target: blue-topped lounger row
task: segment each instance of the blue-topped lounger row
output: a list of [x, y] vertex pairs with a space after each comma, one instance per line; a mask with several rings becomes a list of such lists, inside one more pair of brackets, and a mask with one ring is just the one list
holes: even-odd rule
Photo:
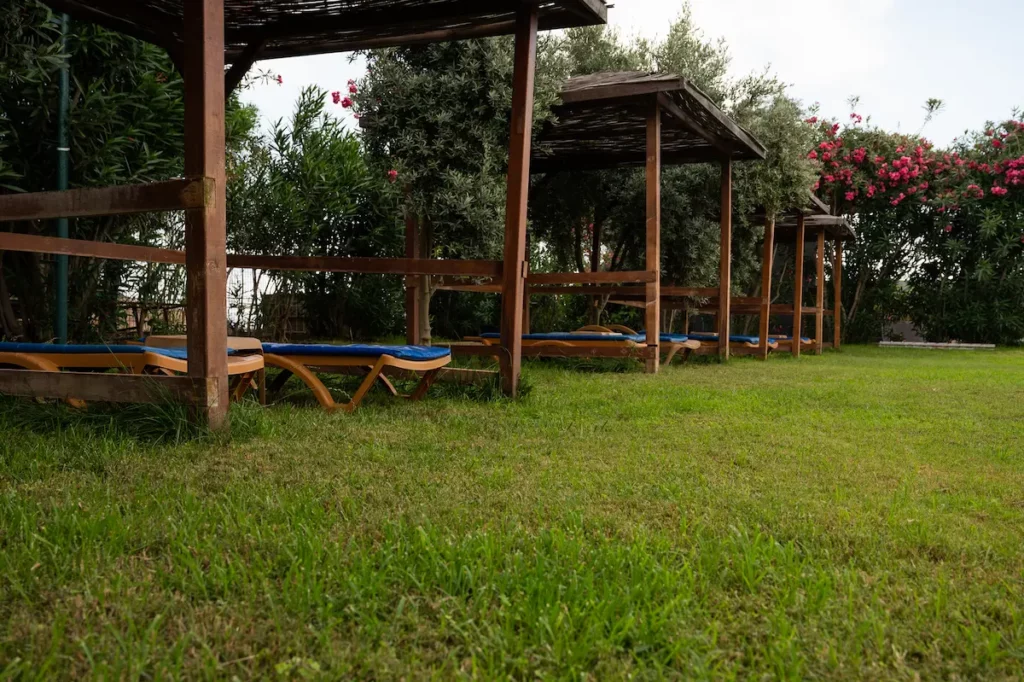
[[[0, 352], [12, 353], [58, 355], [88, 355], [108, 353], [114, 355], [139, 355], [147, 353], [151, 353], [181, 360], [188, 360], [187, 351], [183, 348], [160, 348], [141, 345], [66, 344], [31, 343], [15, 342], [0, 342]], [[229, 355], [234, 353], [229, 350]]]
[[289, 356], [366, 357], [375, 357], [388, 356], [412, 362], [436, 360], [451, 356], [450, 348], [431, 346], [420, 346], [402, 345], [390, 346], [371, 344], [334, 345], [330, 344], [299, 344], [263, 343], [262, 347], [265, 354]]

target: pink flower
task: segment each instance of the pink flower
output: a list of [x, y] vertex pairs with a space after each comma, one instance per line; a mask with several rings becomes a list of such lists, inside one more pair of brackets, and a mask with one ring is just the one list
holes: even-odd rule
[[283, 85], [283, 77], [280, 75], [279, 74], [276, 78], [276, 80], [279, 85]]
[[810, 124], [812, 125], [817, 123], [819, 118], [815, 117], [811, 117], [807, 119], [806, 118], [805, 123]]
[[845, 197], [846, 200], [851, 202], [855, 199], [856, 195], [856, 193], [852, 191], [848, 191], [850, 192], [846, 192]]
[[827, 175], [823, 178], [825, 182], [830, 184], [834, 182], [835, 180], [834, 176], [832, 175]]
[[388, 172], [388, 177], [390, 182], [393, 183], [397, 180], [398, 176], [398, 171], [394, 169], [393, 169]]
[[349, 97], [345, 97], [341, 102], [342, 107], [347, 109], [352, 107], [354, 103], [353, 102]]
[[341, 100], [341, 95], [340, 91], [335, 91], [331, 93], [331, 96], [334, 104], [336, 105], [340, 104]]
[[1009, 192], [1006, 188], [998, 186], [993, 186], [990, 191], [994, 195], [999, 196], [1003, 196]]
[[359, 91], [355, 83], [350, 83], [348, 87], [349, 93], [351, 94], [355, 94]]
[[953, 226], [951, 224], [947, 224], [944, 229], [945, 233], [949, 233], [953, 230]]
[[868, 186], [867, 191], [867, 196], [870, 198], [874, 197], [875, 194], [877, 190], [874, 184]]
[[998, 149], [1002, 147], [1004, 145], [1003, 144], [1002, 140], [998, 139], [992, 139], [991, 142], [993, 146], [994, 147]]
[[818, 158], [818, 154], [816, 151], [812, 151], [808, 154], [807, 158], [813, 160]]

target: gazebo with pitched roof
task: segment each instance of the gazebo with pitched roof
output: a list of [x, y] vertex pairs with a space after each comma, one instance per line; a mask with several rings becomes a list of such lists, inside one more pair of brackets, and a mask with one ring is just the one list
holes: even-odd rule
[[[180, 210], [185, 212], [185, 252], [6, 232], [0, 233], [0, 249], [101, 258], [184, 264], [187, 273], [188, 377], [148, 377], [37, 373], [0, 369], [0, 392], [47, 397], [73, 396], [122, 401], [152, 400], [154, 381], [168, 393], [193, 401], [202, 420], [215, 429], [225, 425], [228, 406], [226, 276], [228, 267], [403, 274], [473, 274], [502, 278], [503, 321], [516, 332], [525, 288], [525, 241], [537, 35], [539, 30], [605, 23], [607, 7], [602, 0], [237, 0], [46, 0], [53, 9], [165, 47], [183, 74], [185, 85], [185, 177], [150, 184], [0, 196], [0, 221], [25, 221]], [[230, 255], [226, 254], [225, 139], [225, 99], [256, 60], [501, 35], [514, 34], [516, 39], [504, 260], [500, 261], [435, 261], [424, 259], [325, 258]], [[518, 333], [503, 338], [502, 381], [505, 391], [514, 395], [518, 386], [522, 342]]]
[[[555, 119], [540, 134], [531, 165], [533, 173], [545, 173], [644, 166], [646, 173], [646, 268], [640, 271], [541, 273], [527, 275], [528, 296], [540, 294], [628, 295], [643, 296], [647, 342], [644, 352], [648, 371], [657, 372], [661, 298], [663, 293], [660, 274], [661, 170], [665, 164], [718, 163], [722, 167], [721, 270], [723, 291], [729, 291], [732, 224], [732, 170], [733, 162], [764, 159], [765, 148], [748, 132], [731, 119], [695, 85], [677, 75], [640, 72], [605, 72], [572, 78], [561, 88], [560, 101], [554, 108]], [[445, 288], [480, 291], [485, 289], [453, 286]], [[724, 358], [728, 358], [729, 348], [727, 343], [720, 349]], [[729, 315], [723, 315], [727, 333]], [[589, 354], [595, 351], [580, 350], [578, 354]], [[562, 354], [577, 354], [567, 349]]]

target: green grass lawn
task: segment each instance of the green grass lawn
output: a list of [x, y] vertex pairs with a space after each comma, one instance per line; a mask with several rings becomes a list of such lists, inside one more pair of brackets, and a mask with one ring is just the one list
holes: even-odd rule
[[570, 371], [551, 363], [526, 367], [533, 393], [517, 403], [476, 400], [444, 390], [419, 405], [375, 398], [355, 415], [328, 415], [310, 406], [234, 407], [234, 439], [154, 440], [148, 422], [168, 421], [143, 410], [81, 414], [20, 401], [0, 400], [0, 543], [1, 677], [374, 679], [491, 678], [613, 679], [617, 678], [1022, 679], [1024, 654], [1024, 352], [970, 353], [849, 348], [838, 355], [674, 367], [660, 374]]

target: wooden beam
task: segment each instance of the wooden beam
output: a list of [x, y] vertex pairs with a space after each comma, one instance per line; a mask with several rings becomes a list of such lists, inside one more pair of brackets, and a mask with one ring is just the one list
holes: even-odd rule
[[502, 269], [502, 261], [466, 260], [450, 260], [410, 258], [333, 257], [269, 256], [230, 254], [228, 258], [228, 266], [232, 268], [272, 270], [409, 275], [452, 275], [494, 277], [500, 276]]
[[[646, 134], [646, 167], [645, 171], [646, 193], [646, 222], [645, 229], [646, 237], [645, 256], [647, 273], [650, 277], [645, 286], [645, 316], [646, 342], [648, 347], [657, 349], [660, 341], [661, 308], [660, 271], [661, 262], [660, 239], [661, 217], [661, 142], [662, 126], [661, 109], [655, 101], [647, 113]], [[660, 367], [659, 354], [646, 357], [645, 369], [648, 374], [658, 373]]]
[[800, 356], [801, 348], [802, 331], [803, 285], [805, 245], [805, 220], [803, 215], [797, 216], [794, 280], [794, 307], [792, 337], [794, 341], [791, 345], [792, 349], [792, 354], [795, 358]]
[[686, 129], [703, 139], [725, 157], [729, 157], [733, 154], [733, 150], [720, 136], [709, 130], [686, 112], [666, 93], [658, 93], [658, 99], [659, 105]]
[[647, 270], [642, 271], [611, 271], [589, 272], [559, 273], [530, 273], [527, 277], [527, 282], [532, 285], [563, 284], [592, 284], [615, 283], [650, 283], [658, 280], [658, 274]]
[[448, 291], [466, 293], [476, 293], [499, 294], [502, 292], [501, 284], [444, 284], [433, 287], [437, 291]]
[[824, 277], [825, 255], [825, 237], [824, 232], [819, 232], [817, 236], [816, 261], [816, 292], [815, 315], [815, 355], [821, 355], [823, 351], [824, 311], [825, 282]]
[[721, 291], [719, 287], [691, 287], [661, 286], [662, 296], [698, 298], [710, 298], [719, 296]]
[[535, 4], [521, 8], [517, 17], [512, 95], [511, 128], [507, 185], [501, 324], [501, 345], [499, 358], [503, 393], [513, 397], [518, 394], [522, 352], [522, 311], [527, 273], [525, 259], [528, 197], [530, 181], [530, 166], [538, 24], [538, 9]]
[[132, 403], [190, 402], [194, 392], [194, 384], [192, 378], [180, 376], [169, 377], [125, 374], [105, 374], [90, 372], [52, 372], [11, 369], [0, 369], [0, 393], [5, 395], [56, 399]]
[[[411, 345], [417, 345], [421, 344], [420, 331], [420, 309], [418, 303], [418, 288], [423, 284], [419, 277], [409, 275], [405, 279], [405, 302], [407, 343]], [[405, 219], [405, 255], [407, 259], [415, 259], [419, 254], [419, 233], [418, 218], [411, 209], [407, 207]]]
[[262, 38], [249, 43], [233, 61], [231, 66], [225, 74], [225, 96], [230, 97], [231, 93], [236, 89], [255, 62], [259, 59], [265, 48], [268, 41]]
[[59, 218], [71, 218], [182, 210], [203, 208], [213, 190], [211, 178], [191, 177], [151, 183], [71, 190], [0, 195], [0, 221], [49, 220]]
[[213, 430], [226, 428], [228, 410], [226, 248], [225, 91], [224, 62], [224, 0], [184, 0], [184, 85], [185, 171], [188, 176], [199, 176], [211, 179], [212, 187], [204, 206], [187, 210], [185, 216], [187, 341], [189, 376], [194, 380], [196, 409], [201, 420]]
[[718, 328], [719, 338], [719, 355], [722, 360], [728, 360], [730, 353], [730, 341], [731, 267], [732, 226], [732, 160], [723, 160], [721, 169], [720, 248], [719, 293]]
[[106, 259], [161, 263], [185, 265], [185, 252], [152, 247], [89, 241], [4, 232], [0, 232], [0, 251], [13, 251], [86, 257]]
[[842, 280], [843, 258], [843, 246], [841, 242], [837, 241], [834, 246], [833, 285], [834, 296], [833, 315], [833, 323], [834, 327], [833, 336], [833, 348], [838, 351], [841, 347], [842, 307]]
[[774, 218], [766, 218], [765, 225], [762, 265], [761, 299], [759, 309], [759, 352], [758, 357], [763, 360], [767, 360], [769, 353], [768, 341], [771, 311], [772, 291], [772, 278], [774, 247], [774, 236], [775, 222]]

